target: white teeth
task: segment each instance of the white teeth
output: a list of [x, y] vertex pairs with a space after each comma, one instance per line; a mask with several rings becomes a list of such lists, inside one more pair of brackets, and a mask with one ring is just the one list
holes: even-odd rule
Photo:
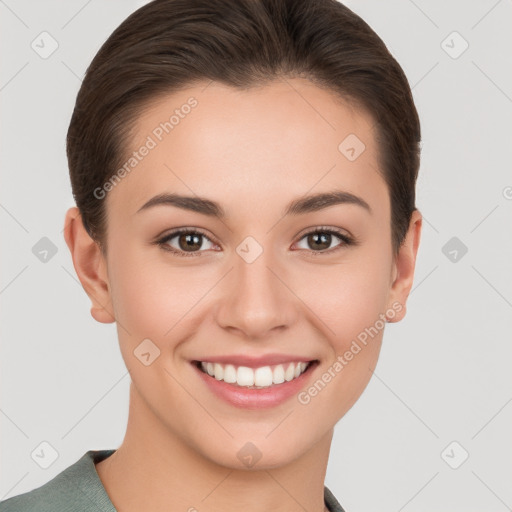
[[220, 364], [216, 363], [214, 365], [214, 375], [217, 380], [223, 380], [224, 374], [224, 370], [223, 368]]
[[254, 386], [254, 372], [251, 368], [240, 366], [237, 370], [237, 384], [240, 386]]
[[217, 363], [205, 362], [201, 362], [201, 367], [203, 371], [218, 380], [222, 380], [227, 383], [234, 384], [239, 386], [265, 388], [277, 384], [290, 381], [298, 377], [305, 371], [308, 366], [306, 362], [280, 364], [272, 367], [268, 366], [260, 367], [255, 369], [242, 366], [236, 367], [231, 364], [224, 365]]
[[224, 378], [223, 380], [227, 383], [236, 383], [237, 379], [237, 375], [236, 368], [232, 365], [229, 364], [224, 367]]
[[291, 362], [285, 372], [285, 379], [286, 381], [290, 381], [294, 378], [295, 368], [295, 364], [294, 366]]
[[284, 370], [283, 365], [277, 365], [274, 370], [273, 375], [273, 383], [275, 384], [279, 384], [284, 382], [284, 377], [285, 373]]
[[254, 372], [254, 386], [265, 387], [272, 385], [273, 381], [273, 374], [271, 368], [269, 366], [257, 368]]

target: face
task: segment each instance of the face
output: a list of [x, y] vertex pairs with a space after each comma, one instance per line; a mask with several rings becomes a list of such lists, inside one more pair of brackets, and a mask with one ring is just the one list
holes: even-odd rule
[[[386, 315], [395, 322], [404, 314], [404, 297], [396, 291], [397, 264], [391, 243], [389, 191], [379, 169], [372, 118], [303, 79], [293, 79], [242, 92], [216, 83], [204, 84], [159, 99], [141, 114], [129, 149], [137, 154], [105, 197], [107, 212], [106, 296], [117, 322], [121, 352], [132, 379], [140, 415], [151, 415], [161, 432], [178, 440], [201, 456], [229, 468], [242, 468], [240, 449], [262, 453], [258, 468], [281, 466], [293, 460], [333, 433], [333, 427], [358, 399], [368, 383], [378, 359]], [[313, 361], [298, 378], [258, 390], [221, 381], [221, 375], [234, 375], [226, 365], [233, 362], [236, 377], [242, 379], [257, 375], [264, 382], [269, 370], [237, 370], [237, 366], [270, 368], [270, 379], [281, 380], [283, 372], [290, 377], [289, 363]], [[213, 378], [200, 370], [196, 362], [221, 361]], [[323, 193], [340, 193], [335, 201], [306, 199]], [[215, 203], [198, 205], [199, 197]], [[189, 200], [176, 201], [176, 196], [188, 196]]]

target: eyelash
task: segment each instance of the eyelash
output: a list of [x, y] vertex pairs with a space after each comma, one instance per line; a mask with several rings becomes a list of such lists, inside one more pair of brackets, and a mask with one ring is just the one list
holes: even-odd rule
[[[189, 252], [189, 253], [175, 249], [169, 246], [167, 242], [176, 237], [183, 234], [198, 235], [202, 236], [211, 242], [214, 243], [205, 233], [195, 228], [186, 229], [185, 227], [171, 232], [155, 242], [158, 245], [163, 249], [172, 253], [180, 257], [193, 257], [200, 256], [203, 251]], [[333, 235], [339, 238], [343, 243], [333, 248], [319, 251], [310, 251], [313, 256], [331, 254], [346, 247], [346, 246], [357, 245], [356, 240], [340, 231], [330, 228], [319, 227], [304, 234], [299, 240], [299, 241], [312, 234], [325, 233]]]

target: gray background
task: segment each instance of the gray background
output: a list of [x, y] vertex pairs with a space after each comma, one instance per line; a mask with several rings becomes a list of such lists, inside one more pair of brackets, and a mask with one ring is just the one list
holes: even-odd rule
[[[380, 359], [370, 384], [358, 402], [337, 425], [325, 481], [347, 511], [504, 511], [512, 508], [512, 388], [511, 384], [512, 240], [512, 184], [510, 147], [512, 142], [512, 1], [351, 0], [346, 4], [370, 24], [381, 37], [408, 75], [422, 123], [423, 146], [417, 203], [425, 218], [415, 280], [404, 322], [387, 325]], [[1, 449], [0, 500], [42, 485], [82, 456], [88, 449], [117, 448], [123, 439], [127, 420], [129, 377], [119, 351], [114, 324], [98, 324], [89, 314], [90, 303], [75, 274], [62, 231], [66, 209], [73, 205], [65, 154], [65, 135], [82, 75], [102, 43], [126, 16], [146, 2], [119, 0], [26, 1], [0, 0], [2, 64], [0, 77], [2, 120], [2, 186], [0, 190], [0, 221], [3, 235], [0, 289], [1, 313]], [[60, 46], [45, 60], [30, 45], [42, 31], [48, 31]], [[31, 455], [46, 447], [45, 453], [53, 453], [43, 441], [55, 449], [58, 458], [45, 470]], [[41, 262], [37, 249], [42, 237], [50, 239], [57, 252]], [[461, 55], [465, 40], [470, 45]]]

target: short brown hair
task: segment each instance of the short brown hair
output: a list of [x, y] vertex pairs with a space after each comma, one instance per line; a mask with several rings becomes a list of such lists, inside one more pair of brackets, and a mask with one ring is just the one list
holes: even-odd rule
[[154, 0], [131, 14], [108, 38], [89, 65], [77, 97], [67, 136], [67, 153], [73, 195], [88, 234], [104, 249], [106, 228], [105, 202], [98, 199], [93, 192], [110, 178], [125, 159], [132, 130], [144, 106], [157, 97], [206, 80], [213, 80], [240, 89], [261, 85], [280, 77], [305, 77], [370, 113], [375, 123], [379, 152], [379, 168], [388, 186], [391, 204], [391, 228], [393, 249], [397, 251], [404, 239], [415, 204], [415, 187], [420, 161], [420, 123], [406, 76], [383, 42], [367, 23], [337, 0]]

